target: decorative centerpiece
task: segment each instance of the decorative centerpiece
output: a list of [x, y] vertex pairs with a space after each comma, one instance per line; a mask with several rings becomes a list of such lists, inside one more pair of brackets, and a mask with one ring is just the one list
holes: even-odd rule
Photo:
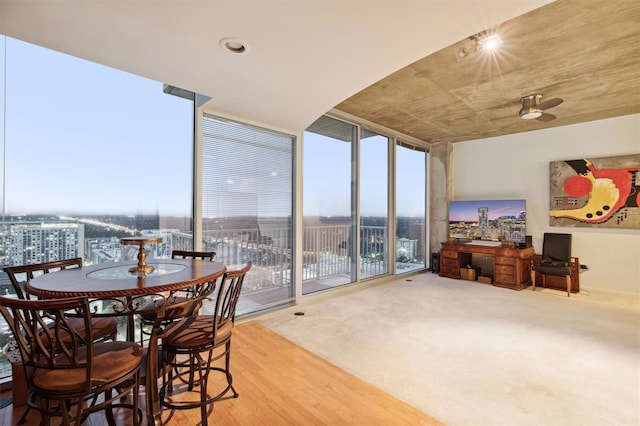
[[138, 265], [129, 269], [130, 272], [139, 276], [143, 276], [152, 273], [155, 267], [146, 264], [146, 253], [144, 249], [145, 244], [161, 243], [163, 239], [160, 237], [127, 237], [119, 239], [122, 245], [132, 245], [134, 244], [139, 245], [139, 249], [137, 257], [138, 261]]

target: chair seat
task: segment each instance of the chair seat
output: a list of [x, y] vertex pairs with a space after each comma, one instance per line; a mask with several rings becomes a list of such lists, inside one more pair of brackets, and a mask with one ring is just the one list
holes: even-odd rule
[[[118, 330], [118, 323], [114, 318], [102, 317], [104, 318], [95, 317], [90, 319], [93, 332], [93, 339], [97, 341], [112, 336], [115, 338], [116, 333]], [[69, 324], [80, 336], [85, 337], [87, 333], [84, 328], [84, 318], [71, 318], [67, 317]], [[71, 336], [64, 329], [60, 332], [62, 343], [68, 345], [71, 341]], [[42, 334], [41, 337], [45, 344], [48, 344], [46, 335]]]
[[[143, 349], [136, 343], [118, 341], [94, 344], [94, 371], [93, 384], [98, 385], [113, 381], [136, 369], [141, 364], [143, 357]], [[46, 391], [67, 393], [76, 391], [80, 393], [86, 392], [86, 368], [59, 368], [50, 370], [39, 369], [34, 374], [34, 383], [37, 388]], [[86, 360], [86, 347], [79, 350], [78, 355], [79, 360]]]
[[[182, 303], [190, 299], [188, 297], [178, 296], [176, 297], [172, 297], [170, 304], [176, 304], [175, 309], [170, 309], [166, 310], [164, 320], [169, 323], [173, 320], [183, 318], [188, 312], [191, 306]], [[166, 302], [160, 299], [161, 300], [155, 300], [147, 303], [137, 312], [143, 321], [148, 322], [153, 322], [156, 317], [156, 313], [157, 309], [163, 307]], [[200, 303], [198, 303], [194, 310], [198, 310]]]
[[532, 268], [533, 271], [541, 273], [541, 274], [559, 276], [572, 276], [572, 269], [569, 267], [552, 266], [546, 265], [534, 265]]
[[[115, 318], [109, 317], [93, 317], [91, 320], [92, 331], [94, 340], [96, 340], [115, 334], [117, 330], [118, 324]], [[81, 318], [69, 318], [70, 325], [82, 335], [84, 336], [84, 320]]]
[[[95, 317], [91, 319], [93, 340], [98, 341], [111, 336], [115, 337], [117, 330], [117, 322], [114, 318], [108, 317]], [[71, 318], [67, 317], [69, 324], [80, 336], [85, 337], [86, 335], [84, 319], [75, 317]], [[68, 332], [62, 330], [61, 332], [62, 342], [68, 345], [71, 341], [71, 337]], [[48, 344], [46, 335], [42, 335], [41, 337], [46, 344]]]
[[199, 315], [192, 317], [188, 317], [167, 326], [162, 343], [163, 347], [186, 349], [195, 349], [203, 347], [207, 347], [216, 346], [228, 340], [231, 336], [233, 324], [230, 320], [217, 330], [216, 342], [212, 341], [214, 316], [210, 315]]

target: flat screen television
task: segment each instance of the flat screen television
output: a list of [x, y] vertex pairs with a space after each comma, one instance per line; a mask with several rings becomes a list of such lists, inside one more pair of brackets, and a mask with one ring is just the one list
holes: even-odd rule
[[508, 199], [504, 200], [485, 200], [449, 201], [449, 241], [468, 241], [479, 240], [514, 243], [518, 245], [524, 245], [526, 241], [526, 199]]

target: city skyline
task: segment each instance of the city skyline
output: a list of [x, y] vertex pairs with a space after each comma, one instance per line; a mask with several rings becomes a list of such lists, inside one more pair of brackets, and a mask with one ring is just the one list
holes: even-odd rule
[[449, 204], [449, 222], [477, 222], [479, 217], [478, 208], [488, 208], [488, 220], [494, 220], [500, 217], [508, 216], [519, 217], [522, 213], [526, 212], [526, 201], [522, 199], [515, 199], [511, 200], [483, 200], [451, 201]]

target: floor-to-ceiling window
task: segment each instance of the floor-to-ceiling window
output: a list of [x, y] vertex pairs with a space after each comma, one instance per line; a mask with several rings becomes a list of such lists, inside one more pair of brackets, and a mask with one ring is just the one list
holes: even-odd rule
[[295, 139], [291, 136], [215, 117], [204, 115], [202, 126], [202, 243], [203, 249], [216, 251], [216, 260], [225, 263], [229, 268], [252, 261], [253, 265], [244, 282], [241, 296], [237, 309], [237, 315], [255, 312], [294, 301], [293, 270], [293, 164]]
[[303, 161], [303, 272], [302, 294], [306, 294], [350, 283], [356, 281], [355, 208], [355, 171], [353, 167], [355, 155], [356, 139], [356, 126], [324, 115], [315, 122], [304, 132]]
[[395, 152], [395, 181], [396, 248], [396, 272], [400, 273], [413, 271], [425, 267], [427, 249], [426, 242], [426, 199], [427, 153], [424, 147], [398, 141]]
[[[119, 238], [132, 235], [163, 236], [163, 242], [148, 247], [150, 257], [168, 257], [172, 249], [214, 249], [218, 260], [230, 266], [251, 261], [255, 264], [245, 283], [238, 314], [250, 313], [294, 302], [294, 277], [303, 276], [302, 294], [390, 274], [394, 266], [398, 273], [425, 267], [425, 201], [426, 152], [418, 147], [389, 149], [397, 138], [325, 115], [304, 132], [303, 177], [298, 194], [303, 196], [302, 248], [294, 248], [295, 137], [219, 118], [203, 116], [201, 151], [194, 151], [194, 103], [188, 92], [167, 90], [166, 85], [11, 39], [2, 39], [2, 138], [1, 142], [2, 216], [0, 223], [0, 263], [8, 266], [80, 256], [88, 264], [135, 259], [138, 252], [122, 249]], [[13, 289], [4, 274], [0, 274], [0, 291], [9, 295]], [[294, 273], [295, 253], [301, 253], [303, 270]], [[0, 325], [0, 347], [8, 339], [6, 326]], [[201, 238], [194, 242], [193, 205], [197, 207], [196, 235]], [[392, 177], [396, 177], [396, 198], [390, 201]], [[193, 178], [198, 175], [201, 194], [194, 193]], [[412, 171], [405, 179], [397, 172], [404, 169]], [[402, 157], [401, 150], [411, 151], [409, 160]], [[203, 166], [194, 174], [194, 159]], [[389, 206], [397, 210], [397, 219], [390, 215]]]
[[389, 137], [364, 129], [361, 131], [359, 155], [360, 221], [360, 278], [365, 279], [389, 273], [388, 262], [390, 252], [388, 231], [389, 179]]
[[[2, 216], [0, 220], [0, 266], [38, 263], [81, 256], [87, 265], [137, 258], [137, 251], [123, 248], [118, 241], [122, 237], [134, 235], [162, 236], [164, 242], [147, 247], [149, 257], [167, 257], [172, 248], [192, 248], [193, 100], [164, 93], [163, 84], [16, 40], [0, 36], [0, 73], [2, 104], [1, 138]], [[0, 293], [10, 296], [15, 293], [6, 275], [0, 273]], [[0, 318], [0, 349], [11, 337], [4, 320]], [[0, 376], [6, 379], [10, 372], [6, 362], [0, 362]]]
[[[428, 153], [423, 144], [400, 142], [396, 136], [330, 116], [323, 116], [305, 130], [303, 142], [303, 237], [304, 255], [303, 294], [395, 273], [399, 274], [424, 269], [426, 264], [426, 184]], [[390, 207], [396, 216], [391, 219]]]

